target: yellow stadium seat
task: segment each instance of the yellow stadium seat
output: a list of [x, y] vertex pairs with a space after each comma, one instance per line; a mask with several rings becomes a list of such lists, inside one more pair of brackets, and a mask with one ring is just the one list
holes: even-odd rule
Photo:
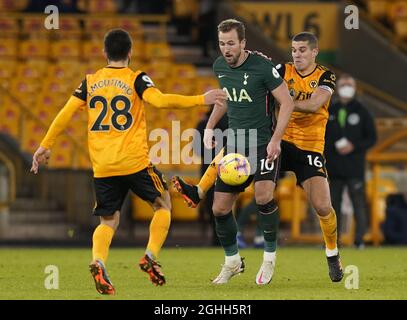
[[85, 33], [91, 35], [92, 38], [96, 38], [100, 40], [102, 40], [105, 33], [111, 29], [114, 28], [114, 20], [113, 18], [103, 17], [95, 17], [89, 16], [91, 17], [87, 17], [84, 21]]
[[49, 78], [54, 79], [60, 79], [64, 81], [69, 81], [78, 76], [79, 76], [79, 70], [81, 66], [81, 65], [78, 61], [72, 60], [60, 60], [59, 62], [54, 64], [50, 64], [47, 69], [47, 74]]
[[61, 15], [59, 19], [59, 25], [58, 34], [57, 34], [59, 38], [72, 39], [78, 39], [81, 37], [82, 31], [80, 27], [80, 22], [78, 18], [76, 17], [65, 15]]
[[27, 119], [24, 124], [24, 129], [22, 142], [21, 147], [24, 151], [31, 153], [35, 152], [46, 133], [46, 127], [42, 126], [38, 121], [35, 121], [31, 119]]
[[3, 59], [5, 60], [0, 60], [0, 79], [4, 79], [13, 78], [11, 77], [15, 75], [15, 70], [17, 66], [17, 62], [15, 60], [9, 59]]
[[35, 79], [23, 78], [14, 78], [11, 85], [11, 90], [13, 94], [20, 96], [25, 95], [35, 95], [39, 89], [39, 85], [38, 81], [35, 81]]
[[194, 89], [194, 84], [188, 79], [183, 79], [171, 78], [166, 81], [166, 87], [165, 85], [166, 90], [165, 92], [169, 93], [173, 93], [187, 95], [193, 94], [192, 93]]
[[141, 25], [140, 21], [136, 20], [132, 17], [126, 16], [121, 16], [120, 18], [116, 19], [115, 23], [115, 27], [123, 29], [127, 31], [131, 36], [134, 41], [142, 41], [144, 37], [144, 33], [142, 23]]
[[47, 78], [42, 85], [43, 90], [52, 94], [66, 94], [70, 91], [67, 89], [71, 88], [71, 84], [69, 82], [56, 78]]
[[18, 22], [16, 18], [12, 17], [8, 17], [2, 16], [4, 17], [0, 17], [0, 33], [1, 37], [14, 38], [18, 36], [19, 30]]
[[44, 74], [44, 70], [32, 64], [23, 63], [25, 64], [20, 64], [17, 66], [16, 77], [35, 79], [41, 78]]
[[162, 60], [171, 60], [172, 58], [172, 54], [170, 46], [165, 42], [146, 42], [145, 47], [145, 51], [146, 53], [145, 58], [150, 61], [154, 61], [155, 59]]
[[402, 39], [407, 40], [407, 18], [402, 18], [396, 20], [394, 25], [395, 31], [398, 37], [399, 37]]
[[20, 42], [19, 52], [19, 56], [22, 58], [48, 58], [49, 54], [49, 44], [48, 40], [42, 40], [36, 39], [34, 40], [27, 40]]
[[21, 122], [21, 113], [20, 109], [13, 105], [9, 99], [5, 99], [0, 106], [0, 132], [8, 134], [16, 138], [18, 137], [20, 131], [21, 125], [20, 120]]
[[297, 186], [296, 185], [296, 180], [295, 176], [291, 175], [287, 175], [287, 176], [279, 180], [277, 186], [275, 193], [275, 198], [278, 203], [280, 212], [280, 220], [283, 222], [291, 222], [294, 212], [294, 202], [295, 192], [298, 196], [297, 198], [300, 202], [298, 208], [301, 212], [297, 212], [300, 217], [300, 222], [306, 218], [308, 205], [307, 204], [307, 199], [304, 190]]
[[136, 38], [138, 40], [134, 40], [132, 46], [132, 65], [135, 65], [135, 63], [133, 63], [133, 59], [137, 64], [137, 61], [141, 61], [145, 60], [145, 46], [144, 42], [140, 41]]
[[103, 52], [103, 46], [100, 40], [88, 40], [90, 41], [83, 42], [83, 57], [90, 60], [95, 59], [104, 59]]
[[2, 0], [1, 2], [0, 0], [0, 10], [3, 12], [13, 12], [22, 10], [26, 8], [28, 4], [29, 0], [16, 0], [10, 1], [6, 0]]
[[188, 64], [172, 64], [170, 73], [171, 77], [176, 78], [192, 79], [196, 78], [196, 69], [194, 65]]
[[105, 59], [101, 60], [103, 59], [99, 60], [90, 61], [89, 63], [82, 63], [80, 69], [80, 75], [82, 76], [82, 80], [84, 79], [86, 74], [89, 74], [94, 73], [98, 70], [106, 66], [107, 64], [106, 60]]
[[215, 89], [219, 88], [219, 84], [217, 79], [213, 77], [199, 77], [194, 81], [195, 83], [195, 94], [201, 94], [209, 90]]
[[53, 108], [49, 108], [45, 107], [42, 105], [37, 106], [33, 111], [33, 112], [39, 120], [43, 123], [47, 125], [50, 125], [52, 121], [55, 117], [57, 115], [57, 111]]
[[109, 0], [89, 0], [88, 5], [88, 10], [86, 10], [90, 13], [112, 13], [117, 12], [118, 8], [117, 7], [117, 1]]
[[45, 108], [48, 109], [58, 111], [62, 108], [69, 97], [69, 95], [60, 95], [42, 91], [37, 97], [36, 106], [41, 106], [41, 108]]
[[388, 6], [387, 16], [389, 21], [393, 24], [397, 20], [401, 18], [407, 18], [407, 1], [392, 1]]
[[389, 2], [385, 0], [369, 0], [367, 1], [367, 5], [368, 11], [370, 16], [376, 19], [381, 19], [385, 18], [387, 13], [387, 9]]
[[168, 79], [171, 65], [167, 63], [165, 64], [155, 62], [147, 64], [146, 64], [139, 66], [140, 70], [146, 73], [153, 81], [158, 88], [157, 82], [156, 84], [157, 81], [161, 81], [161, 83], [163, 79]]
[[31, 38], [44, 38], [48, 37], [49, 31], [48, 29], [44, 28], [44, 15], [26, 15], [22, 20], [22, 28], [23, 34], [27, 35]]
[[0, 58], [15, 58], [17, 51], [17, 40], [13, 39], [2, 39], [0, 42]]
[[61, 135], [63, 136], [58, 137], [54, 146], [52, 152], [49, 163], [49, 166], [53, 168], [67, 168], [72, 166], [72, 156], [73, 144], [72, 140], [65, 135]]
[[78, 58], [80, 55], [80, 42], [76, 40], [62, 40], [58, 41], [55, 41], [51, 43], [51, 57], [55, 59], [59, 59], [63, 60], [67, 58]]

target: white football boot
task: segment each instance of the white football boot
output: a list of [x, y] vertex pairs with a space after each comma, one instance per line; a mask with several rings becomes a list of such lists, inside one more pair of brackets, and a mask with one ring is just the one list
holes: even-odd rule
[[244, 272], [245, 265], [243, 261], [244, 259], [245, 258], [241, 258], [240, 260], [241, 261], [236, 264], [226, 264], [222, 265], [222, 267], [221, 271], [217, 277], [211, 282], [214, 284], [224, 284], [226, 283], [234, 276]]
[[276, 260], [276, 256], [275, 256], [270, 260], [263, 260], [263, 262], [256, 276], [256, 284], [261, 285], [265, 285], [269, 284], [272, 280], [273, 275], [275, 267]]

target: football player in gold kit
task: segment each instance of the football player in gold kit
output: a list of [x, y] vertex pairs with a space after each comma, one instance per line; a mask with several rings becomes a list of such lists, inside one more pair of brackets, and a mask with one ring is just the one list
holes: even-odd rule
[[188, 96], [161, 93], [154, 85], [153, 81], [141, 70], [134, 71], [128, 67], [131, 55], [132, 40], [126, 30], [114, 29], [107, 33], [104, 40], [104, 53], [109, 65], [92, 74], [88, 74], [53, 121], [45, 137], [33, 157], [31, 172], [37, 173], [39, 164], [46, 163], [55, 140], [68, 124], [73, 114], [78, 110], [86, 110], [88, 114], [88, 146], [94, 174], [94, 183], [96, 198], [95, 215], [100, 217], [100, 223], [93, 233], [93, 259], [90, 265], [90, 271], [94, 279], [97, 291], [102, 294], [114, 294], [115, 290], [107, 274], [105, 267], [111, 241], [119, 223], [121, 206], [129, 189], [152, 205], [154, 213], [150, 226], [150, 233], [146, 251], [139, 263], [139, 267], [148, 274], [153, 284], [162, 286], [165, 282], [165, 278], [156, 260], [167, 235], [171, 218], [171, 204], [167, 186], [162, 174], [151, 164], [148, 154], [147, 136], [144, 101], [158, 108], [184, 108], [202, 105], [210, 105], [225, 99], [225, 95], [221, 89], [208, 91], [204, 95]]
[[[312, 205], [318, 214], [326, 248], [326, 254], [329, 270], [329, 276], [333, 282], [338, 282], [344, 277], [337, 246], [337, 228], [336, 215], [331, 203], [329, 188], [323, 153], [324, 149], [325, 129], [329, 114], [328, 109], [331, 96], [334, 92], [336, 80], [335, 74], [315, 61], [318, 53], [318, 39], [310, 32], [301, 32], [292, 39], [292, 62], [276, 66], [276, 68], [287, 84], [295, 106], [281, 143], [281, 171], [293, 171], [296, 175], [298, 184], [303, 187]], [[217, 174], [217, 164], [223, 156], [223, 150], [215, 158], [201, 179], [200, 183], [196, 186], [187, 185], [180, 177], [173, 177], [174, 187], [181, 193], [189, 206], [196, 206], [209, 188], [214, 184]], [[257, 276], [263, 278], [266, 273], [268, 281], [261, 283], [270, 283], [274, 269], [275, 258], [270, 270], [260, 270]]]

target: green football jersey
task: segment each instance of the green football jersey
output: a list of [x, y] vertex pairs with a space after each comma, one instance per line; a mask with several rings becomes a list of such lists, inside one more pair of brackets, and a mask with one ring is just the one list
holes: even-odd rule
[[244, 140], [245, 148], [266, 145], [270, 140], [272, 135], [273, 117], [273, 111], [270, 107], [274, 105], [274, 99], [270, 92], [280, 85], [283, 81], [273, 63], [270, 60], [250, 52], [245, 61], [239, 67], [230, 67], [222, 56], [218, 57], [212, 67], [221, 87], [227, 93], [227, 113], [229, 121], [229, 132], [227, 140], [227, 145], [232, 146], [241, 146]]

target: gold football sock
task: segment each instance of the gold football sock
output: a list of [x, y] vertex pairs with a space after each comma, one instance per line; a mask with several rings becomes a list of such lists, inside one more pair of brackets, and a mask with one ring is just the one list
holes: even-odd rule
[[218, 165], [220, 161], [223, 157], [224, 149], [222, 149], [215, 157], [210, 164], [199, 182], [197, 186], [198, 188], [200, 197], [201, 197], [206, 194], [209, 189], [213, 186], [216, 180], [217, 175]]
[[169, 210], [162, 208], [154, 212], [154, 215], [151, 221], [149, 230], [150, 232], [149, 239], [146, 252], [153, 254], [153, 258], [157, 258], [161, 248], [167, 236], [171, 221], [171, 214]]
[[318, 215], [320, 222], [320, 224], [324, 239], [325, 243], [327, 249], [332, 250], [336, 248], [337, 248], [337, 221], [335, 212], [333, 208], [332, 208], [330, 213], [326, 216], [322, 217], [323, 216]]
[[104, 264], [106, 261], [108, 256], [110, 244], [112, 239], [115, 232], [113, 228], [109, 226], [104, 224], [100, 224], [95, 230], [93, 234], [93, 245], [92, 250], [93, 256], [93, 260], [100, 259]]

